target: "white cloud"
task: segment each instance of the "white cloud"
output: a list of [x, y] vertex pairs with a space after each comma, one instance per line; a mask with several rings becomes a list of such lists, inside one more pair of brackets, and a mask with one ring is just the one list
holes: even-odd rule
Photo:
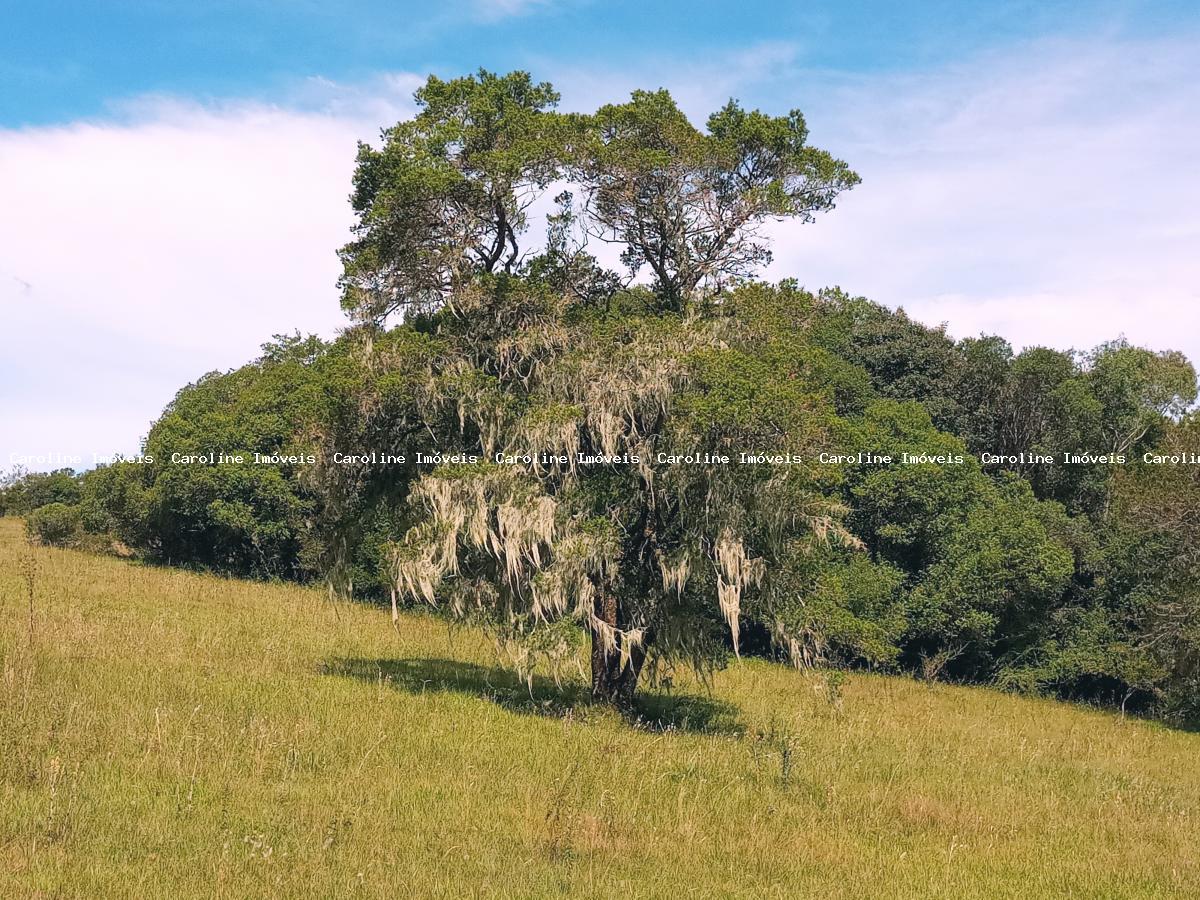
[[947, 322], [952, 335], [998, 332], [1018, 344], [1084, 348], [1121, 334], [1152, 347], [1181, 349], [1200, 362], [1200, 118], [1200, 61], [1190, 40], [1143, 42], [1044, 43], [915, 77], [868, 79], [836, 86], [808, 106], [815, 143], [837, 151], [859, 170], [865, 181], [815, 226], [777, 228], [775, 276], [795, 275], [811, 286], [834, 283], [893, 306], [902, 305], [924, 322]]
[[363, 98], [331, 86], [309, 92], [305, 111], [244, 104], [210, 109], [157, 98], [126, 107], [121, 121], [0, 132], [0, 191], [6, 212], [0, 220], [0, 300], [9, 337], [0, 370], [0, 469], [10, 466], [10, 453], [130, 453], [177, 389], [207, 371], [240, 365], [275, 333], [299, 329], [331, 336], [342, 323], [335, 285], [339, 270], [334, 250], [346, 240], [352, 216], [347, 201], [356, 142], [402, 114], [410, 86], [403, 77]]

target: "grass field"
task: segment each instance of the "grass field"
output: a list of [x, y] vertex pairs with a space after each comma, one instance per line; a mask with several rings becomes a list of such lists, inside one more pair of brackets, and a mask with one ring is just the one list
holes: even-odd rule
[[425, 615], [406, 615], [396, 631], [383, 610], [330, 602], [320, 591], [217, 579], [65, 551], [26, 548], [18, 522], [6, 518], [0, 531], [0, 897], [539, 896], [1099, 897], [1200, 895], [1200, 736], [1070, 706], [912, 680], [851, 674], [843, 685], [767, 663], [744, 661], [717, 675], [711, 691], [692, 683], [647, 698], [646, 715], [671, 727], [637, 726], [538, 683], [533, 699], [495, 664], [486, 641]]

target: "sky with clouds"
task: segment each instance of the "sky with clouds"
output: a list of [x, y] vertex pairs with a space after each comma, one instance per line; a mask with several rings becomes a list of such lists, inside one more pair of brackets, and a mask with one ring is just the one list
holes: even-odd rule
[[775, 227], [771, 277], [795, 277], [811, 288], [834, 284], [946, 327], [953, 336], [1000, 332], [1015, 344], [1084, 348], [1123, 334], [1136, 343], [1200, 355], [1200, 8], [1193, 2], [996, 2], [645, 3], [527, 0], [433, 4], [261, 0], [48, 2], [10, 10], [0, 34], [0, 294], [5, 340], [0, 360], [0, 471], [25, 457], [80, 456], [132, 452], [177, 389], [206, 372], [239, 366], [276, 332], [334, 334], [343, 322], [336, 297], [337, 249], [352, 222], [346, 199], [356, 143], [412, 112], [411, 93], [425, 75], [525, 68], [557, 85], [567, 109], [591, 109], [640, 87], [668, 87], [696, 122], [731, 96], [775, 113], [799, 106], [808, 117], [813, 141], [852, 163], [864, 182], [814, 225]]

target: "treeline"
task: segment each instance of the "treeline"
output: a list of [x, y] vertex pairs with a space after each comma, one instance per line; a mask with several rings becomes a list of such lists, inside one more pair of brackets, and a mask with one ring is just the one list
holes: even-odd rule
[[[962, 454], [963, 465], [860, 466], [816, 474], [824, 493], [847, 508], [846, 526], [862, 545], [848, 553], [817, 554], [788, 575], [802, 606], [805, 659], [897, 668], [1151, 710], [1178, 720], [1197, 716], [1200, 606], [1196, 598], [1196, 514], [1200, 512], [1200, 466], [1140, 464], [1143, 452], [1200, 453], [1200, 425], [1186, 411], [1195, 399], [1195, 375], [1185, 359], [1116, 342], [1080, 354], [1033, 347], [1018, 354], [996, 336], [957, 341], [876, 304], [832, 290], [815, 296], [787, 285], [742, 289], [755, 305], [787, 308], [804, 326], [774, 331], [771, 345], [790, 360], [787, 378], [805, 400], [806, 427], [820, 430], [830, 452]], [[439, 339], [436, 318], [371, 336], [371, 353], [364, 352], [365, 332], [351, 332], [331, 345], [314, 338], [280, 338], [256, 361], [236, 371], [208, 375], [182, 390], [153, 427], [143, 448], [155, 463], [122, 462], [77, 475], [68, 471], [23, 476], [3, 490], [1, 503], [48, 543], [67, 544], [100, 534], [150, 559], [247, 576], [309, 580], [323, 577], [336, 551], [349, 562], [343, 574], [361, 597], [385, 598], [392, 587], [385, 547], [408, 526], [407, 494], [416, 466], [355, 468], [336, 498], [317, 482], [328, 474], [308, 465], [169, 465], [171, 454], [229, 453], [303, 456], [327, 449], [335, 438], [347, 452], [364, 446], [434, 452], [427, 436], [378, 429], [414, 398], [417, 376]], [[978, 453], [1060, 455], [1065, 451], [1124, 454], [1129, 464], [979, 466]], [[752, 651], [771, 652], [770, 634], [751, 625], [743, 639]], [[377, 370], [377, 353], [409, 364]], [[641, 299], [636, 291], [612, 300], [635, 308]], [[762, 372], [764, 393], [777, 389]], [[382, 407], [364, 411], [365, 396]]]
[[[729, 103], [696, 129], [665, 91], [640, 92], [588, 115], [556, 113], [557, 93], [523, 74], [481, 74], [448, 82], [433, 78], [417, 93], [418, 115], [384, 132], [382, 148], [360, 147], [351, 201], [358, 218], [354, 240], [341, 250], [343, 301], [353, 323], [333, 344], [298, 336], [276, 339], [253, 364], [184, 387], [147, 435], [143, 461], [19, 478], [5, 489], [2, 503], [46, 543], [107, 540], [149, 559], [254, 577], [327, 580], [337, 591], [393, 601], [425, 600], [492, 629], [520, 669], [576, 661], [589, 638], [594, 695], [612, 703], [630, 702], [641, 674], [712, 665], [741, 650], [792, 660], [905, 670], [1123, 706], [1183, 722], [1200, 719], [1199, 465], [1144, 465], [1143, 453], [1200, 454], [1195, 371], [1183, 357], [1113, 342], [1082, 354], [1035, 347], [1017, 353], [998, 336], [956, 340], [863, 298], [753, 280], [770, 253], [758, 229], [768, 220], [810, 221], [859, 179], [843, 162], [812, 146], [800, 112], [774, 117]], [[660, 466], [657, 454], [748, 451], [801, 461], [777, 466]], [[816, 466], [819, 453], [962, 456], [962, 464]], [[537, 250], [522, 247], [533, 199], [566, 183]], [[1125, 465], [1030, 464], [1030, 454], [1125, 457]], [[606, 270], [586, 250], [588, 238], [619, 246], [624, 274]], [[333, 464], [334, 452], [402, 454], [401, 465]], [[562, 461], [522, 467], [492, 463], [496, 451], [547, 453]], [[172, 455], [243, 454], [247, 463], [170, 465]], [[574, 465], [576, 454], [639, 459], [637, 465]], [[418, 467], [416, 454], [446, 454], [446, 463]], [[254, 463], [253, 453], [306, 462]]]

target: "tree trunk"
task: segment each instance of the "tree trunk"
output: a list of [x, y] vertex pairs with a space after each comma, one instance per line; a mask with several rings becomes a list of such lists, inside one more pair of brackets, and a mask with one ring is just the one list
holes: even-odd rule
[[[607, 653], [601, 637], [593, 631], [591, 657], [592, 691], [594, 699], [620, 707], [627, 707], [632, 704], [638, 680], [645, 658], [645, 650], [642, 646], [634, 647], [626, 664], [622, 668], [620, 651], [616, 649]], [[595, 610], [596, 616], [610, 626], [619, 627], [619, 603], [615, 596], [607, 595], [596, 602]]]

